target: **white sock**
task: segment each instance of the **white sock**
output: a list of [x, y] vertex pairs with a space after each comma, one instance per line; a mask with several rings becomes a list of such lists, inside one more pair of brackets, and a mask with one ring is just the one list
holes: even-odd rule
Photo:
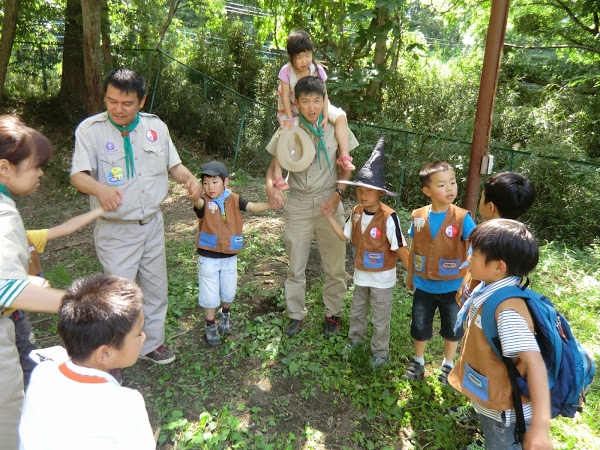
[[413, 360], [417, 362], [421, 365], [424, 365], [425, 363], [423, 355], [422, 357], [418, 357], [414, 356], [413, 359]]
[[446, 365], [452, 368], [454, 367], [454, 363], [453, 360], [448, 361], [445, 357], [442, 363], [442, 366]]

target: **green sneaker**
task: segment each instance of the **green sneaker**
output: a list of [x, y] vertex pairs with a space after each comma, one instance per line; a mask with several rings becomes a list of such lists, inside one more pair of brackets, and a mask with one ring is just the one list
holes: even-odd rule
[[484, 437], [479, 437], [469, 445], [466, 447], [462, 449], [464, 450], [485, 450], [485, 442]]
[[476, 413], [474, 409], [471, 405], [461, 405], [463, 406], [451, 407], [448, 410], [448, 415], [454, 419], [459, 422], [466, 423], [471, 423], [477, 421], [477, 417]]

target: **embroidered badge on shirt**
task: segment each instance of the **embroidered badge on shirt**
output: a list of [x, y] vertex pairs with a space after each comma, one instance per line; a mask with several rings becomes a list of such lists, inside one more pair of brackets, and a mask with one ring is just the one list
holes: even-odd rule
[[371, 229], [369, 233], [371, 238], [376, 239], [377, 239], [381, 238], [382, 234], [382, 230], [380, 228], [376, 227], [375, 227]]
[[156, 131], [152, 130], [148, 130], [146, 133], [146, 138], [151, 142], [155, 142], [157, 139], [157, 135]]
[[424, 226], [425, 226], [426, 220], [425, 218], [414, 218], [413, 221], [414, 228], [415, 228], [418, 233]]
[[415, 255], [414, 258], [414, 267], [416, 271], [421, 272], [423, 271], [424, 267], [424, 260], [422, 256], [420, 255]]
[[119, 167], [114, 167], [108, 172], [107, 176], [107, 180], [110, 185], [116, 185], [121, 184], [124, 180], [124, 176], [123, 169]]
[[375, 264], [380, 263], [380, 261], [384, 254], [372, 252], [367, 252], [367, 254], [366, 255], [372, 265], [377, 265]]
[[105, 147], [105, 153], [111, 153], [117, 151], [114, 144], [111, 142], [106, 142]]
[[211, 201], [209, 202], [208, 203], [208, 208], [213, 214], [216, 212], [218, 212], [219, 208], [216, 202]]
[[458, 227], [455, 225], [448, 225], [445, 229], [445, 235], [448, 237], [453, 238], [457, 236], [458, 234]]

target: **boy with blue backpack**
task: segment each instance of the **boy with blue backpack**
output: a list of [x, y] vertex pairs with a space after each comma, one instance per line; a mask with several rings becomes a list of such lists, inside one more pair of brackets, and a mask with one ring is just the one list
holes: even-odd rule
[[[538, 262], [539, 252], [537, 241], [524, 224], [508, 219], [492, 219], [477, 226], [470, 236], [470, 242], [473, 252], [468, 258], [472, 278], [481, 282], [473, 291], [464, 310], [468, 310], [467, 329], [459, 359], [448, 378], [450, 384], [471, 399], [485, 437], [485, 449], [521, 449], [521, 444], [515, 441], [517, 414], [513, 401], [513, 388], [506, 364], [497, 356], [487, 339], [482, 326], [482, 311], [487, 300], [497, 291], [507, 286], [521, 286], [526, 275], [534, 269]], [[494, 313], [503, 357], [515, 359], [517, 371], [524, 376], [529, 388], [529, 397], [521, 396], [521, 410], [527, 431], [523, 437], [522, 447], [529, 449], [553, 449], [548, 430], [551, 417], [550, 394], [546, 366], [534, 333], [534, 321], [523, 298], [514, 297], [503, 301]]]

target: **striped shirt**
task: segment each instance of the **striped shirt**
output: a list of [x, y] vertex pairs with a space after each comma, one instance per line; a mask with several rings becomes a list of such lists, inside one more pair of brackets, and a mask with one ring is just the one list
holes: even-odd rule
[[22, 292], [29, 283], [29, 280], [14, 280], [0, 279], [0, 308], [4, 309], [10, 307], [10, 306], [18, 295]]

